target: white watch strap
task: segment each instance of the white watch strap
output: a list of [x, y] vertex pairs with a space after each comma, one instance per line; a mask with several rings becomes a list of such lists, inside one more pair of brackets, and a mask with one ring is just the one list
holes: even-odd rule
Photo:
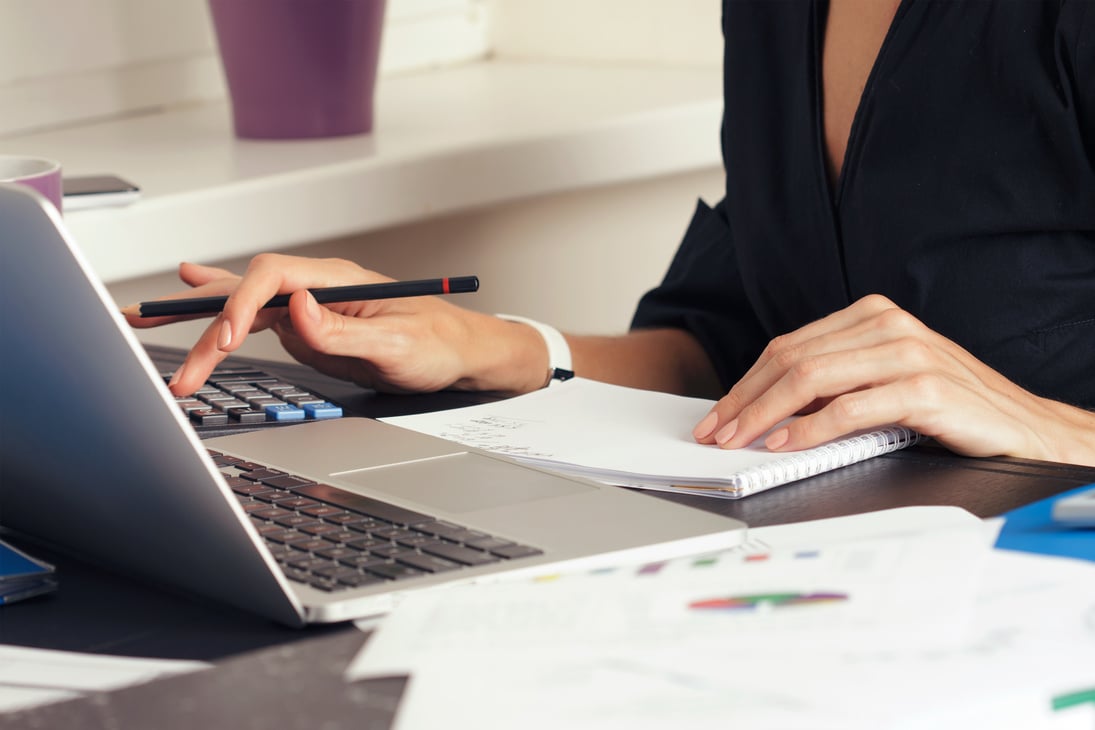
[[574, 376], [569, 345], [563, 335], [552, 326], [520, 316], [504, 314], [494, 315], [505, 320], [524, 324], [530, 326], [538, 332], [546, 344], [548, 352], [548, 366], [546, 386], [569, 379]]

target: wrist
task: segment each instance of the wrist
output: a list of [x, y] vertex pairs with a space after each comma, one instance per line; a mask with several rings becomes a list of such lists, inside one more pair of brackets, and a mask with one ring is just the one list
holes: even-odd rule
[[449, 387], [469, 391], [492, 391], [510, 394], [518, 394], [533, 391], [544, 387], [549, 365], [549, 356], [546, 342], [537, 329], [525, 323], [483, 313], [464, 311], [464, 332], [455, 337], [462, 362], [460, 369], [463, 374]]
[[542, 369], [543, 377], [540, 387], [546, 387], [556, 382], [568, 380], [574, 376], [570, 347], [565, 337], [556, 329], [550, 325], [531, 319], [514, 315], [502, 314], [494, 315], [503, 320], [524, 325], [534, 330], [540, 337], [546, 350], [547, 356], [547, 366]]

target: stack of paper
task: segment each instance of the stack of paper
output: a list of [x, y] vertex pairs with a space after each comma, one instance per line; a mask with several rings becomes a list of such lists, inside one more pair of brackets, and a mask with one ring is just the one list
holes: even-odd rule
[[994, 551], [984, 523], [960, 509], [912, 508], [750, 531], [749, 545], [768, 545], [761, 552], [728, 551], [619, 569], [413, 594], [385, 619], [349, 669], [348, 679], [406, 674], [411, 676], [396, 722], [399, 730], [440, 727], [447, 717], [474, 717], [478, 728], [640, 728], [735, 726], [754, 728], [1051, 728], [1055, 699], [1085, 697], [1095, 685], [1095, 565]]
[[14, 712], [42, 705], [71, 699], [96, 692], [105, 692], [151, 681], [159, 678], [209, 668], [208, 664], [199, 661], [148, 659], [57, 651], [5, 645], [0, 645], [0, 713]]
[[56, 590], [55, 570], [53, 566], [33, 558], [5, 542], [0, 541], [0, 605], [6, 604]]

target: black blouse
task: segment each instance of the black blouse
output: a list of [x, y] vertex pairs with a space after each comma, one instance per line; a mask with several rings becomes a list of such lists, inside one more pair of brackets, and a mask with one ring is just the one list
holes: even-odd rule
[[903, 0], [872, 69], [852, 125], [839, 185], [831, 187], [826, 173], [821, 104], [820, 56], [827, 4], [821, 0], [726, 0], [723, 5], [724, 61], [723, 157], [726, 169], [726, 197], [712, 209], [701, 202], [663, 282], [639, 301], [632, 328], [675, 327], [689, 330], [705, 348], [727, 389], [746, 371], [770, 339], [833, 312], [872, 292], [883, 294], [1008, 377], [1036, 393], [1090, 408], [1095, 407], [1095, 0]]

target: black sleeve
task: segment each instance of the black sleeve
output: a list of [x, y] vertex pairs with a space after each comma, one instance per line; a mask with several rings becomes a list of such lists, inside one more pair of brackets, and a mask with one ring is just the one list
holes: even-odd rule
[[764, 333], [743, 290], [738, 266], [730, 240], [730, 231], [723, 202], [711, 208], [701, 200], [662, 283], [641, 298], [631, 324], [631, 329], [672, 328], [685, 330], [694, 336], [707, 353], [724, 388], [729, 389], [749, 368], [770, 339]]
[[1063, 53], [1059, 55], [1058, 62], [1064, 64], [1065, 84], [1070, 79], [1084, 145], [1090, 162], [1095, 167], [1095, 3], [1091, 0], [1074, 0], [1063, 9], [1061, 17], [1062, 26]]

